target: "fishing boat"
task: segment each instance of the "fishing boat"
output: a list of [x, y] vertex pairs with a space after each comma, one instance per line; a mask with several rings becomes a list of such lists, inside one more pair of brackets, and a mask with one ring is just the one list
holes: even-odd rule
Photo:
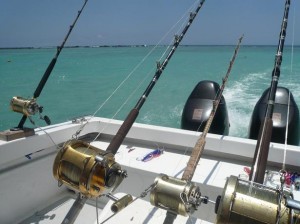
[[[175, 36], [174, 44], [163, 62], [157, 63], [157, 68], [154, 76], [146, 90], [124, 121], [93, 116], [82, 116], [67, 122], [52, 124], [47, 116], [42, 116], [42, 107], [36, 102], [39, 96], [71, 31], [85, 6], [86, 0], [53, 60], [51, 61], [32, 98], [13, 97], [11, 101], [12, 110], [23, 115], [18, 127], [2, 131], [0, 135], [0, 223], [155, 223], [298, 223], [300, 206], [299, 146], [271, 142], [272, 114], [279, 75], [290, 1], [286, 1], [278, 48], [276, 56], [265, 119], [261, 125], [258, 140], [241, 138], [208, 133], [219, 104], [223, 98], [222, 94], [243, 37], [239, 39], [225, 77], [210, 110], [210, 116], [201, 132], [136, 123], [135, 120], [148, 96], [204, 3], [202, 0], [194, 11], [190, 15], [187, 23], [180, 35]], [[34, 124], [32, 116], [39, 113], [41, 119], [45, 120], [48, 125], [40, 128], [27, 128], [23, 125], [28, 118]]]

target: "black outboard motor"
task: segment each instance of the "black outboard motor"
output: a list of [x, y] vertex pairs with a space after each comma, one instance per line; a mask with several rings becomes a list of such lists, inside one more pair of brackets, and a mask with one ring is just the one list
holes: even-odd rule
[[[213, 103], [220, 88], [219, 84], [215, 82], [207, 80], [199, 82], [194, 89], [190, 95], [184, 107], [181, 122], [181, 128], [183, 129], [197, 131], [203, 131], [212, 109]], [[229, 131], [229, 122], [227, 109], [225, 100], [223, 95], [214, 118], [210, 128], [209, 133], [224, 135], [228, 135]]]
[[[287, 113], [289, 101], [289, 89], [282, 87], [277, 87], [275, 102], [273, 113], [273, 125], [272, 136], [271, 141], [278, 143], [285, 143], [285, 135], [287, 124]], [[255, 106], [250, 123], [249, 132], [249, 139], [257, 139], [261, 123], [264, 119], [270, 87], [264, 91], [264, 92], [259, 100]], [[297, 105], [291, 92], [290, 94], [289, 116], [288, 123], [288, 131], [287, 144], [294, 145], [299, 145], [299, 110]]]

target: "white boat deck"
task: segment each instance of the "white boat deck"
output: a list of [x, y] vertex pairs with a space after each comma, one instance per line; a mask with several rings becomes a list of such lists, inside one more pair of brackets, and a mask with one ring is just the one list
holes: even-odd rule
[[[52, 139], [57, 144], [67, 141], [78, 129], [80, 124], [68, 122], [60, 125], [50, 126], [46, 129], [52, 140], [43, 131], [36, 130], [36, 136], [24, 138], [9, 142], [0, 141], [0, 223], [61, 223], [77, 196], [69, 192], [63, 187], [59, 188], [52, 174], [52, 165], [57, 151]], [[161, 173], [180, 178], [187, 163], [190, 153], [200, 133], [148, 125], [134, 124], [127, 137], [115, 156], [117, 162], [128, 172], [128, 176], [117, 189], [115, 193], [128, 193], [137, 197], [154, 182], [155, 178]], [[256, 141], [208, 134], [204, 153], [192, 180], [199, 185], [202, 195], [208, 196], [213, 202], [221, 193], [227, 177], [233, 175], [247, 178], [244, 168], [250, 166], [254, 152]], [[154, 208], [149, 202], [149, 194], [146, 198], [137, 200], [105, 223], [161, 223], [165, 216], [164, 210]], [[81, 134], [97, 132], [106, 127], [99, 139], [91, 144], [106, 150], [111, 138], [119, 128], [121, 121], [111, 121], [107, 119], [93, 118]], [[202, 204], [192, 217], [177, 217], [176, 223], [213, 223], [215, 219], [214, 204]], [[97, 223], [95, 200], [89, 200], [81, 212], [76, 223]], [[282, 162], [284, 146], [280, 144], [271, 143], [269, 159], [273, 166]], [[295, 146], [288, 146], [287, 153], [287, 164], [291, 167], [300, 167], [299, 153], [300, 148]], [[103, 201], [101, 197], [98, 204], [99, 210], [99, 220], [104, 220], [111, 215], [109, 204], [105, 207], [107, 199]], [[147, 162], [136, 160], [157, 148], [164, 149], [164, 154]], [[272, 168], [279, 171], [280, 166]], [[25, 156], [31, 153], [30, 159]], [[129, 152], [130, 148], [135, 149]]]
[[[124, 192], [132, 194], [136, 197], [140, 195], [148, 186], [152, 184], [156, 176], [162, 172], [171, 176], [180, 177], [182, 174], [189, 157], [190, 156], [169, 152], [167, 147], [162, 155], [147, 162], [137, 160], [158, 147], [156, 145], [150, 146], [129, 145], [135, 149], [130, 152], [127, 144], [123, 144], [116, 155], [116, 160], [121, 164], [122, 168], [128, 170], [128, 178], [126, 178], [116, 192]], [[211, 194], [214, 186], [216, 192], [211, 199], [214, 200], [216, 195], [221, 193], [227, 177], [220, 171], [225, 170], [229, 174], [243, 172], [243, 165], [235, 165], [228, 163], [211, 159], [206, 159], [202, 158], [193, 180], [196, 182], [210, 186], [207, 192]], [[138, 199], [118, 214], [105, 222], [108, 223], [162, 223], [165, 217], [166, 210], [154, 208], [148, 201], [148, 196], [146, 200]], [[64, 192], [55, 201], [45, 207], [41, 207], [32, 212], [32, 216], [21, 222], [22, 224], [33, 223], [47, 224], [48, 223], [61, 223], [70, 208], [75, 200], [75, 194]], [[200, 220], [199, 217], [187, 217], [177, 216], [175, 223], [213, 223], [214, 217], [213, 209], [215, 205], [202, 205], [199, 209], [200, 216], [211, 221]], [[75, 223], [93, 223], [97, 224], [96, 208], [94, 200], [86, 204]], [[102, 211], [104, 204], [99, 199], [98, 219], [100, 223], [113, 214], [110, 210], [111, 200]], [[92, 144], [102, 149], [107, 147], [110, 142], [104, 141], [97, 141]], [[117, 193], [116, 196], [122, 195], [122, 193]]]
[[[66, 193], [66, 195], [62, 198], [54, 202], [50, 205], [44, 208], [40, 208], [41, 210], [32, 211], [34, 212], [32, 216], [21, 222], [19, 223], [22, 224], [31, 224], [35, 223], [44, 224], [55, 224], [62, 223], [62, 222], [75, 200], [72, 196]], [[86, 203], [81, 211], [81, 212], [76, 220], [75, 224], [90, 223], [96, 223], [97, 219], [96, 212], [96, 206], [92, 205], [93, 204]], [[99, 214], [101, 214], [102, 210], [103, 209], [99, 208], [98, 209]]]
[[[75, 222], [75, 224], [80, 224], [84, 223], [97, 224], [101, 223], [112, 224], [121, 223], [142, 224], [152, 224], [163, 223], [166, 215], [166, 211], [155, 207], [151, 205], [148, 201], [137, 199], [135, 202], [129, 205], [118, 213], [114, 215], [111, 211], [112, 200], [109, 201], [104, 208], [104, 209], [97, 207], [98, 211], [98, 221], [97, 219], [97, 215], [95, 202], [93, 200], [93, 204], [90, 204], [91, 201], [85, 204], [78, 217]], [[30, 217], [19, 223], [22, 224], [31, 224], [35, 223], [44, 224], [62, 223], [65, 216], [76, 199], [67, 196], [59, 200], [47, 207], [42, 210], [36, 212]], [[209, 222], [192, 217], [177, 216], [173, 224], [209, 224], [214, 222]], [[125, 193], [118, 193], [114, 195], [117, 197], [122, 197]]]
[[[128, 176], [119, 187], [116, 192], [125, 192], [137, 197], [154, 182], [155, 178], [161, 173], [180, 178], [190, 156], [172, 152], [172, 149], [164, 148], [164, 154], [147, 162], [137, 160], [153, 150], [164, 146], [132, 144], [129, 145], [125, 143], [120, 148], [116, 156], [116, 161], [121, 164], [122, 168], [128, 170]], [[208, 196], [212, 200], [222, 193], [222, 189], [226, 181], [226, 177], [232, 175], [245, 175], [244, 169], [244, 165], [235, 164], [231, 162], [223, 161], [210, 158], [202, 158], [196, 171], [194, 176], [193, 181], [199, 184], [202, 194]], [[149, 195], [144, 199], [139, 199], [109, 220], [105, 223], [162, 223], [165, 217], [165, 210], [155, 208], [149, 202]], [[20, 223], [46, 223], [61, 223], [75, 199], [76, 195], [64, 194], [61, 197], [45, 208], [41, 208], [32, 212], [33, 216]], [[214, 204], [202, 204], [199, 208], [194, 217], [187, 217], [177, 216], [175, 223], [213, 223], [215, 218], [214, 209]], [[75, 223], [97, 223], [95, 200], [88, 202], [84, 207]], [[99, 224], [108, 217], [112, 215], [110, 208], [112, 201], [102, 210], [104, 204], [99, 199]], [[92, 144], [102, 149], [107, 148], [109, 141], [97, 141]], [[130, 148], [135, 149], [129, 152]], [[117, 197], [121, 193], [116, 193]]]
[[[166, 211], [152, 206], [149, 202], [139, 199], [133, 203], [129, 205], [123, 210], [122, 210], [116, 215], [112, 216], [112, 213], [110, 209], [112, 202], [111, 200], [103, 210], [99, 218], [99, 223], [104, 221], [108, 224], [124, 223], [137, 224], [154, 224], [163, 223], [166, 216]], [[173, 224], [209, 224], [213, 222], [209, 222], [202, 220], [198, 219], [192, 216], [187, 217], [181, 216], [177, 216]], [[120, 197], [124, 194], [116, 194], [117, 197]]]

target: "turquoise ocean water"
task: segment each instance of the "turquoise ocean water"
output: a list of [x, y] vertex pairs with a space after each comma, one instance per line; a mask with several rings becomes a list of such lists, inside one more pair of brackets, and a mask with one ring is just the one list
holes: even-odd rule
[[[130, 110], [136, 103], [154, 75], [156, 66], [166, 48], [162, 46], [156, 48], [154, 52], [147, 57], [145, 57], [154, 47], [112, 47], [90, 48], [67, 48], [62, 50], [55, 67], [43, 91], [38, 99], [38, 103], [44, 107], [44, 115], [50, 116], [52, 123], [56, 123], [70, 120], [75, 117], [93, 114], [106, 100], [126, 77], [130, 76], [127, 80], [99, 111], [95, 115], [109, 118], [124, 119]], [[212, 80], [220, 83], [228, 68], [235, 46], [180, 46], [157, 83], [140, 112], [137, 122], [171, 127], [180, 128], [181, 115], [184, 104], [195, 85], [202, 80]], [[229, 113], [230, 124], [231, 124], [229, 136], [247, 137], [247, 133], [251, 115], [255, 104], [265, 89], [269, 87], [277, 46], [241, 46], [240, 50], [232, 70], [224, 93]], [[0, 49], [0, 130], [4, 130], [18, 125], [21, 115], [10, 111], [9, 102], [13, 96], [31, 97], [47, 67], [56, 52], [55, 48], [47, 49]], [[286, 46], [283, 53], [283, 60], [279, 85], [290, 89], [298, 105], [300, 105], [300, 47], [290, 47]], [[33, 117], [37, 125], [42, 126], [46, 125], [37, 115]], [[28, 122], [25, 126], [33, 126]], [[121, 112], [115, 115], [118, 110]]]

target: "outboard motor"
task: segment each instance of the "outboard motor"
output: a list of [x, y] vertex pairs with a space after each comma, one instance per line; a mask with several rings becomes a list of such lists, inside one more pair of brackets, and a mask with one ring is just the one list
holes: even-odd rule
[[[204, 128], [209, 117], [212, 109], [215, 98], [220, 88], [219, 84], [215, 82], [207, 80], [203, 80], [205, 81], [201, 81], [197, 84], [187, 100], [185, 105], [183, 111], [181, 122], [181, 128], [183, 129], [197, 131], [197, 130], [201, 132]], [[223, 95], [214, 118], [209, 131], [211, 133], [222, 135], [228, 135], [229, 131], [229, 121], [227, 109], [225, 100]]]
[[[288, 132], [287, 144], [294, 145], [299, 145], [299, 110], [297, 105], [291, 92], [290, 95], [290, 106], [289, 103], [289, 89], [282, 87], [277, 87], [275, 102], [273, 113], [273, 125], [272, 136], [271, 141], [278, 143], [285, 143], [285, 135], [287, 124], [287, 111], [289, 106]], [[260, 126], [264, 119], [270, 87], [264, 91], [264, 92], [259, 100], [255, 106], [250, 123], [249, 132], [249, 138], [256, 140], [258, 137]]]

